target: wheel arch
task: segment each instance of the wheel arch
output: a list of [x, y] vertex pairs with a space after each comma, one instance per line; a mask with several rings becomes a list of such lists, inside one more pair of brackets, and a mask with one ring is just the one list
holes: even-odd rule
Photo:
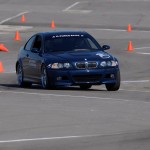
[[46, 68], [46, 65], [43, 61], [41, 64], [41, 70], [42, 72], [42, 67], [45, 66]]
[[16, 63], [16, 67], [15, 70], [16, 68], [16, 72], [17, 74], [17, 70], [19, 63], [19, 61], [17, 61]]
[[16, 74], [17, 72], [17, 68], [20, 62], [20, 64], [22, 64], [20, 60], [19, 59], [16, 63], [15, 70], [16, 68]]

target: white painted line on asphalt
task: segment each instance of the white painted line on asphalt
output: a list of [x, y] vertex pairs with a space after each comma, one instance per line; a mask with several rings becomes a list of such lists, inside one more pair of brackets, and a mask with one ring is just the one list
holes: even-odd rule
[[[91, 99], [104, 100], [110, 100], [112, 103], [112, 100], [117, 101], [123, 101], [125, 102], [134, 101], [130, 99], [131, 100], [127, 99], [122, 99], [112, 98], [100, 97], [96, 97], [82, 96], [78, 95], [80, 96], [69, 95], [65, 95], [55, 94], [39, 93], [26, 92], [22, 92], [8, 91], [0, 91], [0, 93], [4, 93], [19, 94], [33, 95], [40, 96], [47, 96], [62, 97], [77, 98]], [[140, 92], [150, 93], [150, 91], [137, 91]], [[137, 92], [136, 89], [135, 91]], [[148, 102], [143, 102], [146, 103]]]
[[[99, 28], [99, 29], [92, 29], [92, 30], [102, 30], [102, 31], [120, 31], [123, 32], [127, 30], [123, 30], [123, 29], [110, 29], [110, 28]], [[90, 29], [91, 30], [91, 29]]]
[[133, 81], [120, 81], [123, 83], [143, 83], [150, 82], [150, 80], [137, 80]]
[[68, 11], [72, 8], [82, 2], [77, 2], [71, 5], [62, 11]]
[[[19, 139], [5, 140], [0, 140], [1, 145], [2, 144], [9, 143], [14, 143], [27, 142], [42, 141], [57, 140], [71, 139], [84, 138], [88, 138], [101, 137], [108, 136], [109, 137], [113, 135], [115, 136], [119, 136], [119, 138], [121, 134], [122, 135], [127, 134], [127, 132], [119, 132], [115, 133], [110, 135], [111, 134], [98, 134], [84, 135], [70, 136], [66, 136], [54, 137], [50, 137], [34, 138]], [[130, 135], [130, 140], [133, 139], [135, 140], [135, 138], [138, 139], [149, 138], [149, 134], [146, 135], [145, 132], [140, 132], [142, 131], [137, 132], [133, 131], [132, 133], [130, 130], [130, 134], [134, 136], [131, 137]], [[117, 137], [117, 141], [119, 140]]]
[[[135, 92], [141, 92], [146, 93], [150, 93], [150, 91], [146, 91], [138, 90], [129, 90], [121, 88], [118, 90], [122, 91]], [[150, 103], [148, 102], [143, 102], [146, 103]]]
[[[112, 100], [115, 98], [108, 98], [104, 97], [106, 98], [100, 97], [94, 97], [82, 96], [78, 95], [80, 96], [69, 95], [65, 95], [55, 94], [39, 93], [27, 92], [22, 92], [8, 91], [0, 91], [0, 93], [4, 93], [19, 94], [23, 94], [32, 95], [47, 96], [63, 97], [80, 98], [93, 99], [103, 99]], [[126, 100], [124, 99], [114, 99], [117, 100]]]
[[66, 12], [73, 13], [89, 13], [93, 11], [89, 10], [69, 10]]
[[89, 13], [93, 11], [91, 10], [79, 10], [71, 9], [74, 7], [82, 3], [87, 3], [87, 1], [84, 1], [80, 2], [76, 2], [71, 5], [63, 10], [61, 11], [65, 12], [76, 13]]
[[150, 49], [150, 47], [140, 47], [138, 48], [133, 48], [136, 49]]
[[[121, 88], [120, 87], [119, 91], [123, 91], [134, 92], [139, 92], [143, 93], [141, 92], [146, 93], [150, 93], [150, 91], [146, 91], [145, 89], [145, 91], [139, 90], [129, 90]], [[127, 100], [123, 99], [122, 100], [126, 101], [130, 101], [132, 100]], [[104, 88], [101, 89], [106, 90]], [[143, 102], [146, 103], [148, 102]], [[118, 98], [117, 100], [119, 100]], [[114, 100], [115, 100], [115, 99], [114, 98]]]
[[150, 53], [138, 52], [137, 51], [138, 54], [149, 55], [150, 55]]
[[8, 140], [1, 140], [0, 143], [12, 143], [21, 142], [36, 141], [51, 140], [55, 140], [66, 139], [79, 138], [94, 137], [99, 136], [97, 135], [81, 135], [79, 136], [69, 136], [55, 137], [49, 137], [37, 138], [23, 139]]
[[[106, 28], [92, 28], [94, 29], [88, 28], [90, 29], [86, 28], [86, 30], [99, 30], [106, 31], [110, 31], [115, 32], [113, 31], [118, 32], [126, 32], [128, 31], [124, 29], [120, 29]], [[142, 32], [146, 32], [146, 33], [150, 32], [150, 31], [142, 30], [132, 30], [132, 33]]]
[[32, 29], [32, 26], [16, 26], [12, 25], [14, 26], [8, 25], [0, 25], [0, 31], [5, 32], [10, 32], [14, 31], [19, 30], [19, 31]]
[[0, 25], [6, 22], [16, 18], [24, 14], [30, 13], [28, 12], [30, 11], [25, 11], [23, 12], [22, 12], [14, 16], [8, 18], [4, 20], [0, 21]]
[[[148, 49], [150, 49], [150, 47], [140, 47], [136, 48], [133, 49], [137, 50]], [[137, 54], [150, 55], [150, 51], [149, 53], [147, 52], [136, 52]]]

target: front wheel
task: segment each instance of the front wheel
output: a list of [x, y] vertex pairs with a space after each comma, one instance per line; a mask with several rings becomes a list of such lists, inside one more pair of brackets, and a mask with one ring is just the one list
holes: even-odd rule
[[105, 84], [107, 90], [110, 91], [115, 91], [119, 90], [120, 86], [120, 73], [119, 70], [116, 76], [116, 83]]

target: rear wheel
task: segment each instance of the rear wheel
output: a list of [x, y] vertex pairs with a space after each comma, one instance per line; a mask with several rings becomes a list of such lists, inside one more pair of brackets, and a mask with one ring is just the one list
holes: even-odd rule
[[23, 76], [23, 72], [22, 65], [19, 63], [17, 67], [17, 81], [19, 86], [22, 87], [31, 87], [32, 83], [28, 82], [25, 82], [23, 78], [25, 78]]
[[81, 87], [80, 88], [84, 90], [89, 89], [93, 86], [92, 85], [84, 84], [79, 86]]
[[116, 76], [116, 83], [109, 84], [105, 84], [107, 90], [110, 91], [115, 91], [119, 90], [120, 86], [120, 73], [119, 70]]

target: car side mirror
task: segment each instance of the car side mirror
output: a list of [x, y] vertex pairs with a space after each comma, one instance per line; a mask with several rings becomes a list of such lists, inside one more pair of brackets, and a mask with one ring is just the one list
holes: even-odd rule
[[103, 50], [107, 50], [111, 48], [110, 47], [109, 45], [103, 45], [102, 48]]
[[35, 53], [39, 53], [39, 49], [35, 48], [34, 48], [30, 50], [32, 51], [31, 52]]

